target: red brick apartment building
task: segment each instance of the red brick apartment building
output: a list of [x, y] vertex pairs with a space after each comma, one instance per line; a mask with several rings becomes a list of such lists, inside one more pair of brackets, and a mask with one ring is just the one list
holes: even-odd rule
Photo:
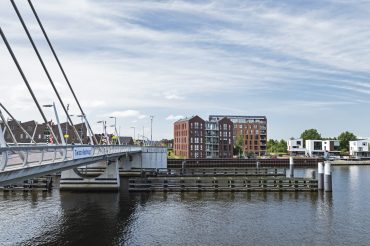
[[244, 154], [249, 153], [247, 152], [252, 152], [256, 155], [260, 156], [266, 154], [267, 132], [267, 118], [264, 116], [242, 116], [220, 115], [210, 115], [209, 118], [210, 121], [219, 120], [226, 117], [232, 121], [234, 125], [233, 131], [234, 139], [234, 143], [239, 136], [242, 136], [243, 140], [243, 146]]
[[194, 116], [194, 117], [177, 121], [174, 124], [174, 154], [186, 158], [233, 158], [233, 125], [232, 121], [226, 118], [211, 122], [207, 122], [198, 116]]
[[233, 156], [233, 134], [234, 126], [233, 122], [229, 119], [225, 117], [218, 121], [219, 131], [219, 157], [222, 158], [232, 158]]
[[198, 116], [193, 116], [193, 117], [180, 120], [174, 123], [174, 154], [186, 158], [205, 158], [205, 121]]

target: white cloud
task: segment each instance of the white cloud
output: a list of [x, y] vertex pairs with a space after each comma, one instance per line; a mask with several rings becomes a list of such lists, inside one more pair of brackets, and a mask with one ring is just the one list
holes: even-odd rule
[[167, 115], [166, 120], [173, 121], [175, 121], [185, 118], [184, 116], [180, 115], [176, 115], [176, 116], [172, 114], [168, 116]]
[[178, 95], [178, 93], [174, 91], [168, 91], [170, 92], [165, 92], [164, 95], [166, 99], [171, 100], [182, 100], [185, 98], [182, 96]]
[[[257, 109], [262, 113], [271, 110], [271, 105], [288, 105], [296, 102], [300, 111], [339, 107], [335, 100], [346, 103], [354, 102], [361, 106], [359, 102], [369, 94], [370, 32], [368, 25], [370, 18], [368, 1], [329, 0], [312, 7], [305, 7], [280, 1], [273, 4], [269, 1], [262, 2], [233, 0], [207, 1], [199, 3], [183, 1], [131, 1], [58, 0], [34, 2], [71, 82], [92, 123], [100, 116], [115, 115], [124, 118], [143, 119], [148, 118], [141, 111], [157, 115], [159, 119], [176, 120], [183, 115], [204, 114], [211, 112], [240, 112], [251, 113], [248, 109]], [[10, 42], [41, 104], [57, 100], [28, 42], [24, 32], [9, 2], [0, 1], [0, 23]], [[2, 94], [0, 99], [15, 114], [25, 120], [39, 115], [4, 45], [0, 40], [0, 90]], [[79, 112], [34, 19], [27, 4], [18, 5], [48, 67], [64, 101], [71, 104], [71, 112]], [[158, 120], [155, 124], [163, 134], [170, 134], [165, 132], [168, 122], [162, 123]], [[343, 3], [348, 11], [333, 11], [343, 9]], [[322, 101], [319, 97], [325, 96], [326, 101]], [[177, 109], [176, 114], [167, 115]], [[311, 99], [319, 103], [309, 103]], [[300, 98], [305, 94], [308, 98]]]
[[115, 111], [110, 114], [109, 115], [122, 118], [131, 118], [144, 119], [146, 116], [140, 113], [140, 112], [136, 110], [133, 110], [129, 109], [131, 110], [119, 111]]

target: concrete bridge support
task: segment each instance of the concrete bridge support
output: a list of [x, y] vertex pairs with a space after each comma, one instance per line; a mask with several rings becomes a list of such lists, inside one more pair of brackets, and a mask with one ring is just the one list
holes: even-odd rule
[[121, 159], [120, 166], [120, 171], [123, 172], [128, 171], [132, 171], [146, 169], [155, 169], [157, 168], [162, 169], [167, 168], [167, 148], [159, 147], [143, 147], [141, 153], [131, 154], [127, 155], [126, 157]]
[[[97, 163], [94, 167], [89, 167], [86, 173], [80, 172], [76, 169], [67, 170], [62, 172], [60, 183], [60, 190], [71, 190], [86, 191], [90, 190], [99, 191], [118, 191], [120, 187], [119, 166], [120, 158], [116, 158], [115, 160], [111, 160], [104, 162]], [[97, 171], [92, 172], [91, 169], [101, 169], [102, 171], [96, 175]]]

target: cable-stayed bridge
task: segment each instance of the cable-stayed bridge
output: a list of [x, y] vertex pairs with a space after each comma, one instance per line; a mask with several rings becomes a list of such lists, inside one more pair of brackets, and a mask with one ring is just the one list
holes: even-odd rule
[[[58, 126], [58, 130], [54, 130], [44, 113], [41, 105], [32, 88], [32, 84], [27, 78], [1, 26], [0, 33], [3, 43], [6, 47], [43, 120], [48, 132], [50, 139], [53, 139], [53, 144], [37, 144], [27, 131], [18, 123], [19, 127], [33, 144], [25, 145], [18, 142], [0, 109], [1, 122], [0, 127], [0, 186], [48, 174], [61, 172], [61, 188], [90, 189], [116, 189], [120, 187], [119, 174], [119, 169], [128, 170], [135, 168], [167, 168], [167, 148], [148, 146], [121, 146], [119, 140], [115, 145], [111, 145], [104, 123], [104, 144], [99, 144], [103, 141], [98, 141], [91, 127], [87, 117], [81, 105], [41, 21], [32, 2], [28, 0], [29, 6], [59, 67], [67, 86], [72, 94], [88, 133], [89, 139], [89, 145], [83, 142], [82, 133], [78, 132], [68, 112], [68, 106], [60, 95], [46, 64], [43, 59], [22, 16], [17, 7], [15, 0], [9, 0], [16, 14], [36, 55], [65, 115], [68, 120], [66, 124], [70, 125], [74, 134], [77, 138], [77, 143], [72, 145], [67, 144], [67, 135], [62, 132], [55, 104], [42, 106], [54, 107], [56, 121]], [[5, 107], [0, 100], [1, 107], [15, 123], [19, 122]], [[5, 132], [11, 136], [11, 142], [7, 141], [4, 136]], [[100, 170], [93, 175], [87, 171], [90, 169]], [[116, 126], [114, 136], [118, 137]]]

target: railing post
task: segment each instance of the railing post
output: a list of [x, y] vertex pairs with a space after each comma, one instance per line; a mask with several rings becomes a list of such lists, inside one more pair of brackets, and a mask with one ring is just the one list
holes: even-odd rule
[[8, 151], [4, 150], [3, 152], [2, 150], [2, 156], [0, 170], [3, 171], [4, 171], [7, 165], [8, 159]]
[[54, 156], [52, 161], [54, 164], [56, 157], [57, 153], [56, 155], [57, 149], [58, 148], [54, 147]]
[[44, 151], [46, 150], [42, 149], [41, 150], [41, 158], [39, 163], [41, 166], [41, 164], [44, 160]]
[[26, 166], [28, 161], [28, 150], [26, 150], [24, 156], [23, 154], [24, 157], [23, 162], [23, 166]]

